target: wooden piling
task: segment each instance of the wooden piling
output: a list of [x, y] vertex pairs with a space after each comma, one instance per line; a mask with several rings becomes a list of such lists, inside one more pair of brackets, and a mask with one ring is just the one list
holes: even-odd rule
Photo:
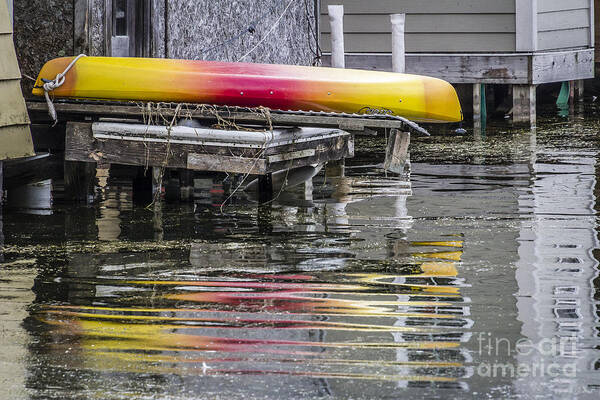
[[105, 200], [107, 195], [108, 183], [110, 175], [110, 164], [98, 162], [95, 169], [95, 185], [97, 189], [96, 193], [99, 197], [99, 200]]
[[344, 19], [344, 9], [343, 5], [328, 5], [328, 11], [331, 28], [331, 38], [332, 42], [331, 51], [331, 65], [335, 68], [345, 68], [345, 57], [344, 34], [343, 17]]
[[258, 181], [259, 199], [259, 203], [263, 204], [273, 201], [273, 182], [272, 175], [273, 174], [269, 173], [264, 175], [259, 176]]
[[137, 167], [137, 174], [133, 180], [132, 185], [132, 199], [133, 203], [138, 204], [148, 205], [153, 201], [152, 192], [152, 179], [150, 171], [143, 167]]
[[528, 124], [531, 128], [536, 126], [536, 85], [513, 85], [513, 123], [518, 124]]
[[93, 201], [95, 185], [96, 166], [95, 163], [74, 161], [65, 161], [64, 166], [64, 197], [66, 201], [85, 202]]
[[162, 167], [152, 167], [152, 194], [154, 199], [160, 199], [162, 196], [162, 184], [163, 184], [162, 180], [163, 176], [162, 177], [163, 172], [161, 168]]
[[386, 151], [386, 157], [384, 163], [384, 170], [398, 174], [403, 174], [406, 163], [408, 159], [408, 150], [410, 142], [410, 132], [403, 132], [396, 129], [391, 129], [390, 135]]
[[194, 188], [193, 179], [193, 172], [189, 170], [185, 169], [179, 169], [179, 177], [180, 197], [183, 202], [188, 202], [193, 200], [193, 186]]
[[340, 159], [342, 160], [337, 160], [328, 162], [325, 167], [325, 174], [326, 178], [336, 178], [345, 176], [345, 159]]
[[477, 83], [473, 85], [473, 111], [474, 133], [477, 135], [481, 135], [485, 129], [485, 126], [487, 118], [486, 100], [485, 91], [485, 84]]
[[576, 102], [583, 102], [584, 92], [584, 80], [576, 80], [571, 83], [571, 85], [573, 88], [573, 100]]
[[304, 188], [304, 200], [311, 202], [313, 201], [313, 193], [314, 189], [312, 177], [303, 184]]
[[393, 14], [390, 16], [392, 27], [392, 59], [393, 71], [399, 73], [405, 73], [405, 26], [406, 14]]

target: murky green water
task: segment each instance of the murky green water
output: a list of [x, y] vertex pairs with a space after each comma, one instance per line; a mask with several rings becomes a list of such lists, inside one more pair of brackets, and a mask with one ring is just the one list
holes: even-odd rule
[[402, 398], [595, 399], [600, 397], [600, 280], [598, 276], [598, 123], [591, 108], [588, 119], [546, 119], [536, 133], [491, 128], [486, 137], [434, 137], [413, 142], [411, 186], [387, 176], [373, 164], [383, 160], [383, 142], [364, 141], [357, 157], [348, 161], [345, 179], [325, 178], [323, 173], [314, 178], [312, 200], [306, 200], [298, 193], [283, 193], [271, 208], [258, 208], [242, 195], [221, 214], [219, 187], [196, 193], [200, 205], [164, 205], [157, 213], [131, 204], [131, 183], [112, 180], [106, 198], [98, 208], [61, 206], [33, 214], [5, 207], [3, 219], [4, 244], [0, 274], [0, 382], [5, 398], [107, 399], [150, 398], [184, 399], [207, 398]]

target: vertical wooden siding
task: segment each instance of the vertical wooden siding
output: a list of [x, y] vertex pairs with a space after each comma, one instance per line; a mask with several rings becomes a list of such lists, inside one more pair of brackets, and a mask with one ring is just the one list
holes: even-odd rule
[[592, 35], [591, 28], [591, 0], [538, 0], [538, 50], [551, 50], [584, 47], [592, 47], [591, 40]]
[[406, 48], [409, 53], [431, 53], [510, 52], [515, 51], [515, 0], [329, 0], [321, 0], [322, 46], [325, 52], [330, 52], [330, 28], [326, 8], [330, 4], [343, 4], [345, 8], [345, 32], [346, 52], [351, 53], [391, 53], [391, 27], [388, 14], [399, 13], [407, 13], [406, 26]]

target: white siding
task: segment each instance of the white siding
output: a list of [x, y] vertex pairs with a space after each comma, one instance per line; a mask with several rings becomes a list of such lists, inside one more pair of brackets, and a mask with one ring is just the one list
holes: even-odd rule
[[591, 0], [538, 0], [538, 50], [551, 50], [573, 48], [592, 47], [591, 19], [592, 13], [591, 8]]
[[391, 53], [391, 28], [389, 15], [395, 13], [407, 13], [406, 24], [406, 51], [413, 53], [422, 53], [508, 52], [515, 51], [515, 0], [510, 0], [321, 0], [322, 22], [322, 45], [325, 52], [330, 51], [330, 30], [327, 12], [327, 4], [343, 4], [345, 9], [346, 52], [351, 53]]

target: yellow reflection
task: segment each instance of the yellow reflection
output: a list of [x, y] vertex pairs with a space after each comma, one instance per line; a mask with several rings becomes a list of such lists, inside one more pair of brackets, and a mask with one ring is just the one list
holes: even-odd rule
[[455, 252], [446, 252], [424, 253], [413, 253], [413, 257], [422, 258], [431, 258], [447, 260], [460, 261], [463, 253], [462, 251], [457, 251]]
[[464, 243], [463, 241], [433, 241], [431, 242], [412, 242], [410, 243], [414, 246], [423, 246], [442, 247], [463, 247]]

